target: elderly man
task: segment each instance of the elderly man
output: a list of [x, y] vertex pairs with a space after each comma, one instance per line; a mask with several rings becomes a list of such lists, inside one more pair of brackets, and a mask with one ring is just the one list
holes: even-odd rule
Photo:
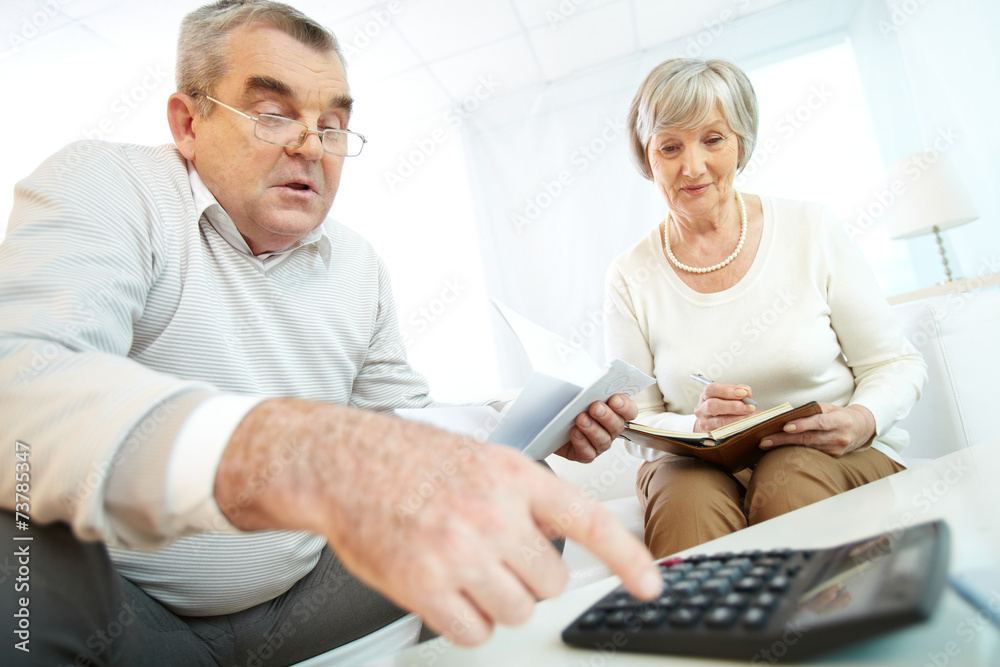
[[[464, 645], [484, 641], [495, 624], [516, 624], [528, 619], [536, 599], [558, 594], [568, 577], [550, 540], [562, 535], [579, 541], [603, 558], [637, 595], [652, 597], [660, 580], [647, 551], [605, 511], [519, 453], [386, 416], [393, 408], [429, 406], [426, 383], [406, 362], [386, 271], [368, 243], [327, 217], [346, 157], [358, 154], [365, 140], [348, 129], [352, 101], [344, 68], [332, 34], [288, 6], [262, 1], [225, 0], [190, 13], [181, 28], [177, 90], [167, 104], [175, 146], [145, 147], [86, 142], [70, 145], [19, 184], [6, 240], [0, 248], [0, 429], [18, 456], [15, 473], [0, 480], [7, 536], [26, 523], [32, 573], [27, 597], [31, 618], [26, 642], [3, 650], [49, 664], [289, 664], [358, 638], [413, 610], [432, 629]], [[605, 449], [636, 410], [633, 401], [618, 395], [580, 415], [562, 455], [587, 461]]]

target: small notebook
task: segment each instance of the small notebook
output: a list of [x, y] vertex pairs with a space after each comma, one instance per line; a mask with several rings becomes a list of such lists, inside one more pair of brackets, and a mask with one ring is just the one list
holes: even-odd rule
[[733, 472], [752, 466], [766, 453], [759, 448], [759, 442], [768, 435], [779, 432], [787, 422], [820, 413], [822, 408], [814, 401], [795, 408], [788, 403], [752, 415], [707, 433], [678, 432], [659, 429], [634, 423], [628, 423], [621, 437], [634, 443], [670, 453], [698, 458], [721, 466]]

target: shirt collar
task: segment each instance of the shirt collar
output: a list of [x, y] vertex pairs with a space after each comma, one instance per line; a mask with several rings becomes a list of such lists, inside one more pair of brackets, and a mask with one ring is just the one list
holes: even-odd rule
[[203, 215], [219, 235], [236, 250], [243, 254], [260, 261], [269, 267], [278, 264], [299, 248], [314, 244], [326, 266], [329, 270], [331, 254], [331, 244], [321, 225], [314, 229], [292, 246], [283, 250], [258, 255], [254, 255], [230, 216], [222, 207], [200, 177], [192, 163], [188, 160], [187, 165], [190, 183], [195, 205], [199, 218]]

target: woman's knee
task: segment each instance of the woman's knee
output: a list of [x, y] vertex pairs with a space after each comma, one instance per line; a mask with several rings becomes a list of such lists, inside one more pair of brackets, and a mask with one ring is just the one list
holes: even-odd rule
[[644, 505], [654, 503], [659, 499], [671, 497], [675, 498], [692, 499], [713, 494], [716, 489], [723, 489], [728, 492], [738, 485], [730, 476], [720, 469], [696, 459], [685, 457], [672, 457], [643, 464], [637, 479], [637, 492]]
[[757, 523], [839, 493], [843, 490], [830, 470], [831, 465], [836, 466], [834, 458], [818, 450], [802, 446], [786, 446], [769, 451], [755, 467], [746, 495], [745, 508], [750, 524]]
[[645, 533], [646, 543], [656, 556], [664, 556], [740, 529], [747, 525], [742, 510], [743, 487], [725, 471], [693, 459], [678, 459], [661, 463], [645, 464], [637, 480], [637, 490], [645, 510]]

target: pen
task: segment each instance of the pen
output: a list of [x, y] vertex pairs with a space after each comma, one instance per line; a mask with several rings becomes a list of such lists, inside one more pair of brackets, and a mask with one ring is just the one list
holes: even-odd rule
[[[696, 381], [706, 385], [713, 384], [715, 380], [712, 380], [698, 373], [693, 373], [689, 376]], [[757, 402], [745, 395], [741, 400], [745, 403], [752, 406], [758, 406]]]

